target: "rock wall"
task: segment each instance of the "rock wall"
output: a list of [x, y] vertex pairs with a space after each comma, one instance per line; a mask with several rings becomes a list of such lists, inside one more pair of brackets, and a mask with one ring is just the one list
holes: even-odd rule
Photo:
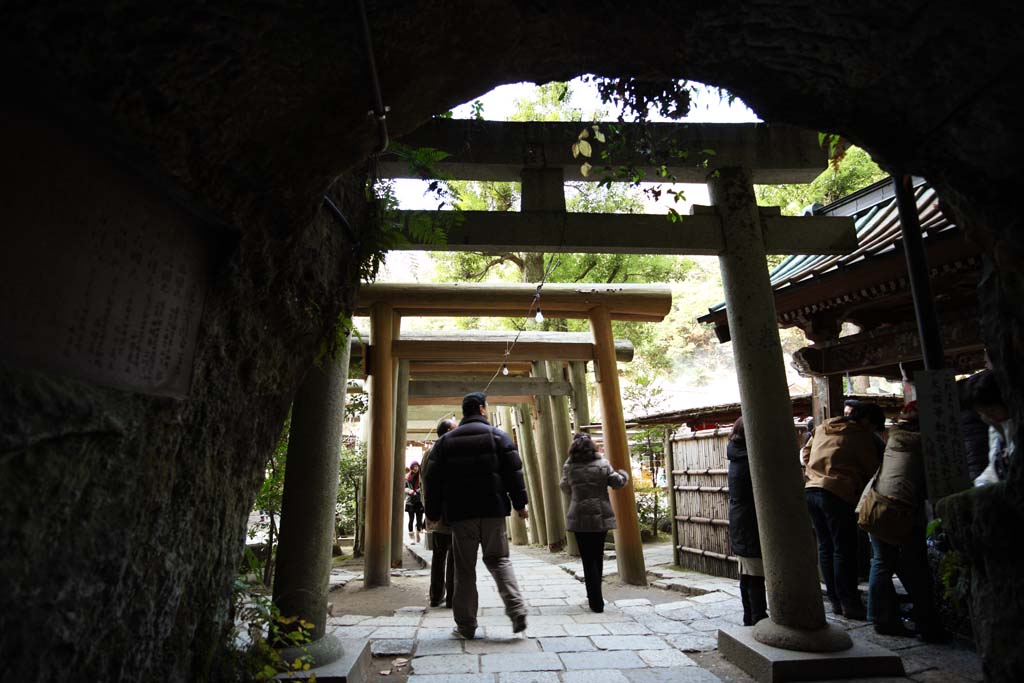
[[[129, 395], [65, 379], [6, 369], [0, 383], [0, 677], [177, 680], [202, 678], [216, 668], [216, 643], [241, 539], [244, 516], [291, 395], [353, 288], [353, 248], [318, 212], [320, 198], [338, 174], [361, 165], [377, 141], [370, 110], [370, 78], [354, 2], [215, 4], [191, 0], [146, 7], [126, 3], [8, 2], [0, 24], [0, 66], [6, 93], [42, 113], [61, 112], [125, 150], [233, 228], [237, 242], [219, 271], [203, 315], [195, 388], [186, 402]], [[868, 150], [885, 168], [926, 175], [964, 229], [992, 256], [993, 275], [983, 289], [984, 330], [1019, 425], [1024, 416], [1024, 339], [1024, 231], [1013, 203], [1022, 131], [1013, 103], [1021, 89], [1021, 5], [944, 2], [923, 5], [872, 0], [856, 3], [761, 2], [544, 3], [450, 0], [424, 11], [416, 3], [367, 2], [392, 134], [399, 134], [501, 82], [566, 78], [583, 72], [690, 78], [727, 87], [766, 119], [839, 132]], [[983, 653], [992, 681], [1020, 671], [1008, 639], [1020, 632], [1020, 557], [998, 542], [997, 528], [1022, 515], [1021, 467], [1015, 463], [1009, 484], [971, 497], [953, 530], [974, 534], [975, 607]], [[349, 185], [345, 211], [360, 225], [362, 207]]]

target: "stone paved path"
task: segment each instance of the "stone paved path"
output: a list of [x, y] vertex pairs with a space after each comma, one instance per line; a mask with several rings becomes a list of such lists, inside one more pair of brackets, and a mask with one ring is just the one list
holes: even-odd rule
[[513, 634], [492, 578], [480, 562], [477, 573], [481, 607], [477, 640], [465, 641], [450, 635], [454, 623], [449, 608], [405, 607], [389, 617], [343, 616], [328, 619], [338, 637], [371, 639], [375, 655], [411, 655], [409, 683], [572, 683], [581, 682], [638, 683], [669, 681], [684, 683], [719, 683], [717, 676], [698, 667], [686, 653], [714, 649], [718, 626], [738, 623], [741, 613], [738, 597], [718, 590], [680, 601], [653, 606], [647, 599], [621, 600], [608, 606], [603, 614], [592, 613], [585, 605], [585, 590], [581, 582], [559, 567], [511, 549], [518, 582], [530, 609], [526, 634]]

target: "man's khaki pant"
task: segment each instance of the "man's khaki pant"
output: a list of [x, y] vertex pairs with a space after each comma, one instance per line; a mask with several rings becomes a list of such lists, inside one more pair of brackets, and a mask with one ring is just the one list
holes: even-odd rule
[[478, 596], [476, 581], [477, 547], [482, 547], [483, 562], [496, 582], [498, 591], [504, 603], [506, 614], [510, 617], [526, 613], [527, 609], [518, 587], [510, 560], [505, 517], [491, 518], [474, 518], [451, 523], [455, 572], [453, 611], [454, 619], [459, 630], [468, 636], [477, 628]]

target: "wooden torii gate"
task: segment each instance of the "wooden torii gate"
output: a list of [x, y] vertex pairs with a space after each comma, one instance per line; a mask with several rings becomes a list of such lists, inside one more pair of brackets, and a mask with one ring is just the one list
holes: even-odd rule
[[[388, 585], [390, 576], [395, 495], [378, 495], [382, 491], [394, 491], [395, 473], [395, 380], [398, 361], [492, 361], [495, 371], [505, 362], [526, 360], [593, 361], [607, 427], [606, 456], [615, 468], [630, 469], [618, 378], [616, 345], [611, 328], [611, 320], [661, 321], [671, 308], [671, 289], [663, 285], [545, 285], [540, 302], [548, 318], [589, 318], [593, 342], [574, 341], [556, 342], [521, 338], [511, 349], [507, 342], [423, 340], [397, 338], [400, 316], [463, 316], [520, 317], [530, 308], [537, 290], [534, 285], [411, 285], [381, 284], [362, 287], [354, 314], [370, 316], [371, 342], [367, 372], [371, 379], [370, 424], [367, 485], [368, 495], [364, 574], [366, 586]], [[646, 580], [634, 493], [631, 485], [612, 493], [612, 501], [619, 523], [616, 540], [620, 579], [641, 586]]]

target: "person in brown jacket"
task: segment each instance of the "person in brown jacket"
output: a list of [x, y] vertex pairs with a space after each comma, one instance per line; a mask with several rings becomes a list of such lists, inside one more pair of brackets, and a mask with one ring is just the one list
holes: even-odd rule
[[806, 470], [805, 496], [818, 541], [819, 562], [833, 612], [851, 619], [865, 620], [866, 610], [857, 588], [857, 553], [858, 537], [855, 507], [866, 484], [879, 466], [884, 445], [875, 433], [884, 427], [884, 415], [881, 425], [873, 424], [882, 413], [870, 409], [867, 403], [854, 404], [848, 415], [829, 419], [815, 429], [810, 445]]
[[616, 521], [609, 499], [608, 488], [621, 488], [629, 482], [629, 474], [624, 470], [614, 470], [608, 461], [599, 454], [591, 438], [586, 433], [576, 433], [569, 450], [569, 456], [564, 465], [560, 488], [572, 496], [567, 515], [567, 530], [572, 531], [577, 541], [583, 566], [589, 606], [593, 612], [603, 612], [604, 604], [602, 595], [603, 557], [605, 540], [608, 531], [616, 528]]

